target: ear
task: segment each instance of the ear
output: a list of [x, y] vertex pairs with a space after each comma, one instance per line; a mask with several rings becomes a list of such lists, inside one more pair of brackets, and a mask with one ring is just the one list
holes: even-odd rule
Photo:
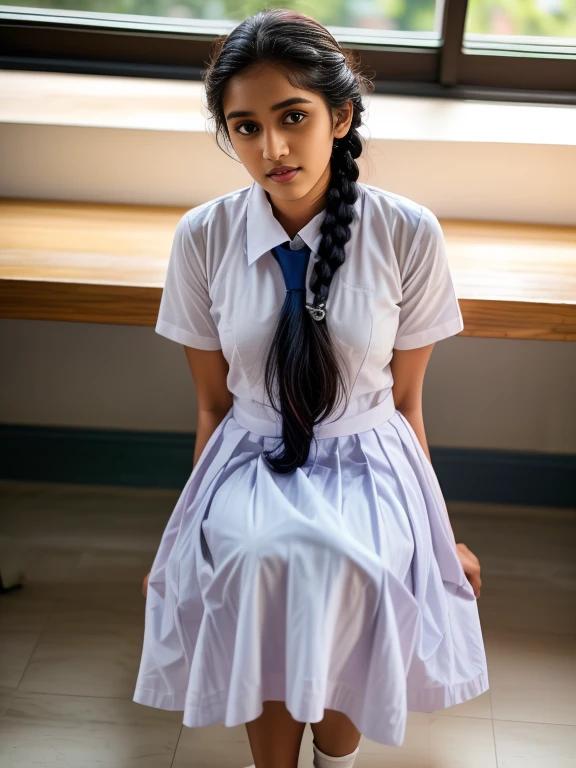
[[343, 137], [348, 133], [353, 117], [353, 102], [349, 99], [346, 106], [337, 110], [338, 116], [334, 128], [334, 138], [338, 139]]

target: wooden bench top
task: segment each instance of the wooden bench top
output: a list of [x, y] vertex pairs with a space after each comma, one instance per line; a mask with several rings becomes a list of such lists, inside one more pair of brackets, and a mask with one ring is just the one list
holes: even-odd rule
[[[173, 207], [0, 199], [0, 318], [34, 319], [155, 326], [175, 226], [187, 208]], [[576, 341], [576, 227], [441, 219], [451, 268], [465, 324], [460, 336]]]

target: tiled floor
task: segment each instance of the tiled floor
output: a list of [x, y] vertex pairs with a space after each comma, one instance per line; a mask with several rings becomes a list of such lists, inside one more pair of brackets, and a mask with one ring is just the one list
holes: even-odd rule
[[[137, 705], [132, 699], [142, 643], [144, 600], [139, 592], [178, 492], [0, 482], [0, 562], [7, 568], [23, 565], [26, 576], [25, 588], [0, 597], [0, 768], [92, 768], [99, 765], [108, 768], [244, 768], [253, 762], [245, 727], [183, 728], [180, 714]], [[401, 748], [384, 747], [363, 737], [355, 768], [576, 768], [576, 510], [449, 504], [450, 513], [457, 540], [462, 540], [481, 558], [483, 585], [479, 606], [489, 663], [490, 691], [462, 705], [433, 713], [409, 713], [406, 741]], [[312, 768], [312, 732], [307, 724], [301, 750], [300, 768]]]

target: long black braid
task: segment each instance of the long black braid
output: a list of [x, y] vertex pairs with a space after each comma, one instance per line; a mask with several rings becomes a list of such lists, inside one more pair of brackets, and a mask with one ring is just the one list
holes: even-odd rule
[[[363, 110], [362, 93], [373, 91], [372, 82], [360, 73], [360, 63], [351, 52], [343, 50], [325, 27], [307, 15], [283, 9], [265, 9], [238, 24], [229, 34], [216, 39], [209, 67], [204, 76], [208, 108], [216, 124], [216, 134], [231, 143], [222, 106], [225, 88], [230, 78], [254, 63], [271, 62], [280, 67], [292, 85], [322, 94], [331, 113], [350, 101], [353, 105], [353, 116], [347, 136], [335, 141], [330, 161], [330, 179], [325, 198], [325, 214], [320, 228], [321, 238], [310, 284], [315, 306], [324, 302], [329, 313], [328, 295], [334, 274], [345, 261], [345, 247], [351, 236], [351, 225], [356, 215], [355, 205], [359, 192], [357, 183], [359, 170], [356, 160], [364, 149], [359, 129]], [[262, 453], [270, 469], [280, 473], [292, 473], [307, 461], [316, 423], [326, 420], [345, 396], [345, 410], [349, 401], [346, 376], [342, 373], [341, 358], [331, 342], [326, 319], [314, 320], [293, 292], [287, 291], [265, 365], [264, 380], [266, 393], [273, 408], [282, 415], [282, 441], [274, 457], [269, 450]]]

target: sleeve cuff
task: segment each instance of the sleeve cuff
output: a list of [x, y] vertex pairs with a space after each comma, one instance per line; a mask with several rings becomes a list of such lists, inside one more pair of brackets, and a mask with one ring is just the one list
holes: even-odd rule
[[397, 337], [392, 349], [405, 350], [422, 347], [427, 345], [457, 334], [465, 328], [461, 315], [441, 325], [413, 334], [402, 337]]
[[163, 320], [158, 320], [155, 327], [155, 332], [167, 338], [183, 345], [204, 350], [217, 350], [222, 348], [219, 338], [201, 336], [171, 324]]

